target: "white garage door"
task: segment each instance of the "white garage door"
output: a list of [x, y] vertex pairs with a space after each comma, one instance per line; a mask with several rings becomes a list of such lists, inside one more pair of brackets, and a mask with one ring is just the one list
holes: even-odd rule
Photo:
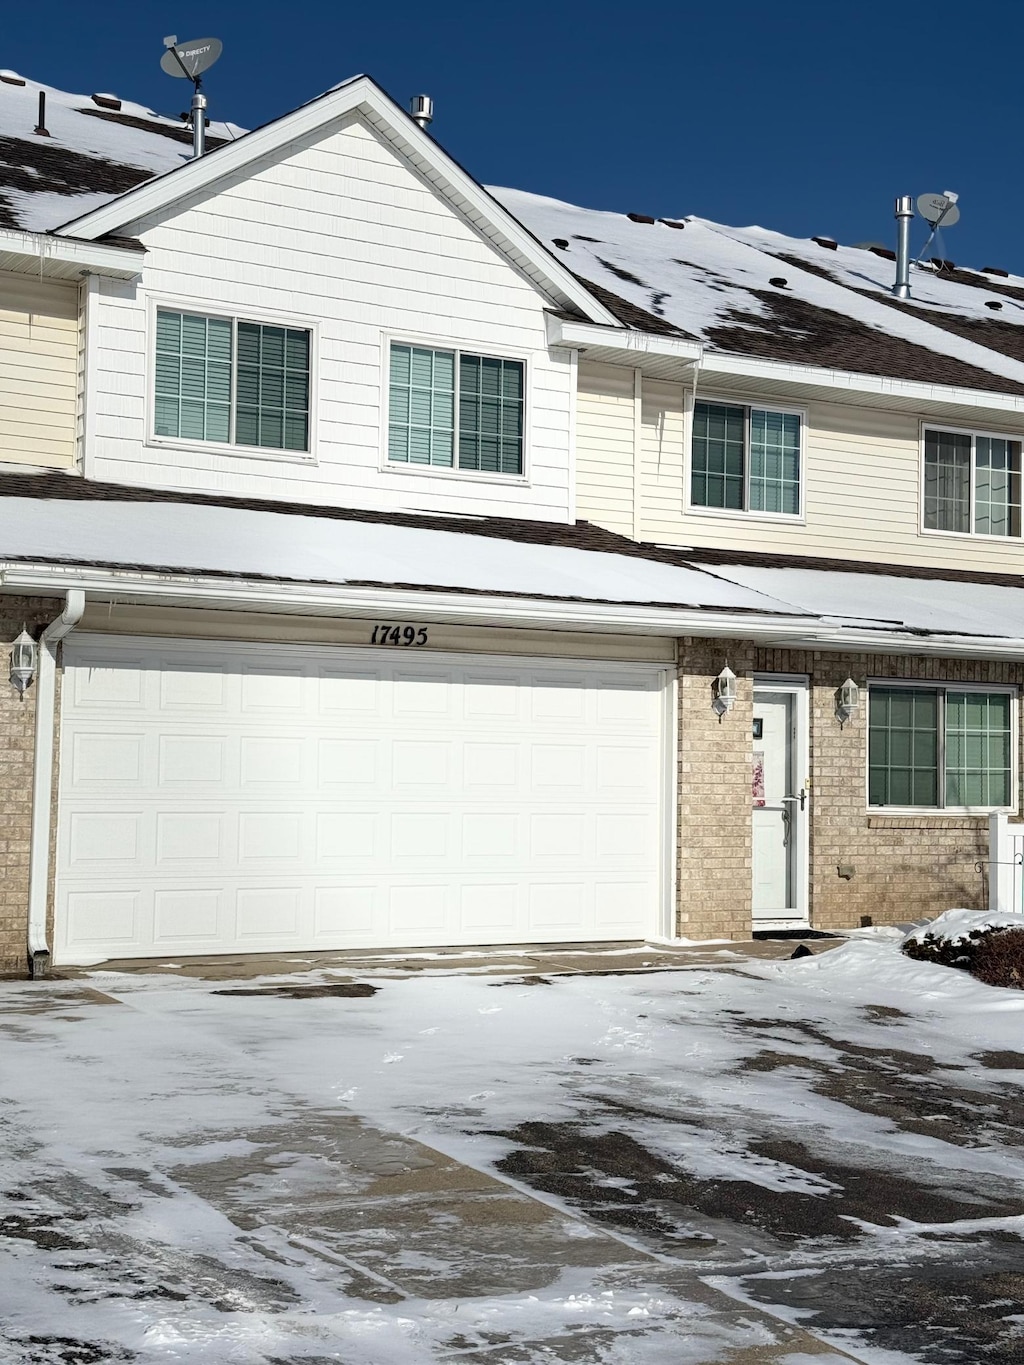
[[73, 965], [106, 957], [637, 938], [659, 931], [664, 859], [664, 670], [648, 665], [562, 662], [342, 648], [223, 644], [84, 636], [68, 641], [63, 692], [55, 960]]

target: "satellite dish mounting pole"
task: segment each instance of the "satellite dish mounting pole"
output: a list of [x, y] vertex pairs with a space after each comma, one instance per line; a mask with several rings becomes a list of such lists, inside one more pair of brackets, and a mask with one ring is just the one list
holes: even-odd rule
[[197, 40], [179, 46], [176, 34], [164, 38], [165, 53], [159, 65], [168, 75], [185, 78], [192, 82], [194, 87], [190, 113], [193, 136], [193, 158], [197, 159], [203, 156], [206, 150], [207, 99], [202, 90], [202, 73], [218, 59], [222, 51], [220, 40], [214, 38]]

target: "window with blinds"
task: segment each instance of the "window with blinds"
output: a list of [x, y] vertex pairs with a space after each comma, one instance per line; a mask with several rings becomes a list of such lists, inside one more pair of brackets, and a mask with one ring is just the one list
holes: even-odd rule
[[801, 506], [801, 420], [798, 414], [734, 405], [698, 401], [694, 407], [692, 427], [690, 497], [692, 507], [798, 516]]
[[299, 452], [309, 451], [311, 335], [307, 330], [163, 310], [157, 312], [155, 369], [154, 432], [157, 436]]
[[499, 474], [522, 475], [523, 461], [525, 367], [522, 362], [396, 343], [390, 349], [388, 436], [388, 459], [400, 463]]

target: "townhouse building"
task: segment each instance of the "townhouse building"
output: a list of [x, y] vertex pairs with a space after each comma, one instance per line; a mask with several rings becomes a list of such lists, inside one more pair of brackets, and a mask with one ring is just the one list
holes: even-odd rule
[[1022, 619], [1019, 462], [1024, 429], [1023, 280], [980, 271], [916, 270], [911, 301], [891, 299], [892, 263], [867, 251], [687, 220], [591, 212], [519, 192], [484, 189], [370, 79], [360, 76], [251, 133], [215, 123], [199, 159], [181, 125], [126, 102], [47, 89], [46, 137], [34, 131], [39, 85], [0, 72], [0, 633], [11, 649], [12, 683], [0, 689], [0, 968], [16, 973], [122, 958], [369, 948], [747, 937], [753, 931], [881, 924], [984, 900], [988, 814], [1019, 809]]

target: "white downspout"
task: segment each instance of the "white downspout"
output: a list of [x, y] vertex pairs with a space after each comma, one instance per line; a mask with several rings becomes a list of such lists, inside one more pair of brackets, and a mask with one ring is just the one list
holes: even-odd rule
[[85, 608], [85, 592], [79, 588], [67, 591], [64, 610], [44, 631], [40, 639], [36, 680], [36, 712], [32, 812], [30, 847], [28, 917], [28, 948], [30, 977], [47, 976], [50, 964], [50, 950], [46, 933], [48, 901], [55, 722], [56, 670], [56, 651], [58, 645], [81, 621]]

